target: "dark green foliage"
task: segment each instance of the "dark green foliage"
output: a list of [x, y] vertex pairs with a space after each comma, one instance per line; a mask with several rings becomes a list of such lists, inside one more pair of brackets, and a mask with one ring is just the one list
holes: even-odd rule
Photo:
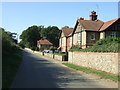
[[58, 28], [57, 26], [51, 26], [53, 27], [49, 26], [46, 28], [42, 28], [40, 34], [43, 40], [44, 39], [48, 39], [53, 45], [54, 46], [58, 47], [59, 45], [60, 32], [61, 32]]
[[71, 51], [79, 51], [81, 48], [77, 45], [73, 45], [70, 50]]
[[64, 29], [62, 28], [66, 29], [64, 28], [69, 28], [69, 26], [65, 26], [63, 27], [61, 28]]
[[22, 40], [24, 46], [29, 48], [33, 47], [37, 47], [37, 40], [46, 39], [48, 39], [54, 46], [58, 47], [59, 45], [60, 32], [62, 32], [57, 28], [59, 27], [53, 26], [52, 27], [50, 26], [46, 28], [43, 26], [32, 26], [22, 32], [21, 36], [20, 37]]
[[[22, 59], [22, 53], [20, 49], [19, 50], [17, 46], [15, 49], [14, 47], [14, 52], [11, 53], [11, 52], [7, 54], [2, 54], [2, 87], [5, 88], [9, 88], [13, 81], [17, 71], [21, 63]], [[10, 51], [5, 51], [8, 52]]]
[[107, 37], [103, 39], [97, 41], [93, 47], [83, 49], [75, 48], [77, 49], [71, 48], [70, 51], [76, 51], [89, 52], [120, 52], [120, 38], [116, 37]]
[[30, 27], [26, 30], [23, 31], [20, 37], [20, 40], [21, 38], [24, 45], [25, 46], [29, 48], [32, 47], [36, 47], [37, 45], [37, 40], [41, 39], [40, 38], [39, 31], [37, 26], [32, 26]]
[[51, 50], [57, 50], [57, 47], [52, 46], [48, 49]]
[[52, 50], [54, 54], [55, 49], [56, 51], [57, 49], [57, 47], [52, 46], [47, 50]]
[[0, 32], [2, 32], [2, 88], [9, 88], [12, 82], [17, 71], [22, 59], [22, 55], [21, 51], [13, 41], [7, 32], [4, 31], [4, 29], [0, 29]]
[[120, 43], [120, 38], [116, 37], [107, 37], [103, 39], [97, 41], [95, 45], [101, 45], [111, 43]]
[[[9, 52], [13, 52], [13, 50], [12, 50], [15, 44], [13, 42], [11, 38], [7, 33], [7, 31], [6, 33], [3, 28], [3, 31], [1, 28], [0, 30], [2, 30], [2, 53], [4, 54], [8, 54]], [[8, 52], [7, 53], [7, 51], [8, 51]]]
[[29, 48], [34, 51], [36, 50], [36, 47], [35, 48], [34, 46]]
[[24, 41], [20, 41], [20, 43], [18, 45], [22, 48], [24, 49], [25, 47], [24, 43], [22, 42]]

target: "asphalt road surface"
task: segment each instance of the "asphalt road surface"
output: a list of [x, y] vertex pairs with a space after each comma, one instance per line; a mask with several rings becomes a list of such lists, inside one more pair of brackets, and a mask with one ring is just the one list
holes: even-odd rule
[[11, 86], [11, 88], [118, 88], [118, 82], [115, 82], [111, 80], [107, 79], [101, 79], [101, 77], [97, 76], [97, 75], [85, 73], [80, 71], [77, 71], [73, 69], [69, 68], [65, 66], [59, 61], [47, 58], [42, 57], [44, 56], [37, 55], [31, 52], [25, 51], [23, 51], [23, 61], [19, 69], [13, 82]]

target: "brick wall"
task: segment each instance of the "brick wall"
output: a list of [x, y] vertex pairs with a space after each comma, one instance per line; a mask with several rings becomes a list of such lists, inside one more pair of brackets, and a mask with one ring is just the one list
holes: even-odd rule
[[[68, 62], [74, 64], [89, 68], [92, 68], [93, 69], [102, 71], [113, 74], [118, 74], [118, 64], [120, 64], [120, 53], [104, 53], [90, 52], [69, 52], [68, 55]], [[118, 61], [119, 59], [119, 63]]]

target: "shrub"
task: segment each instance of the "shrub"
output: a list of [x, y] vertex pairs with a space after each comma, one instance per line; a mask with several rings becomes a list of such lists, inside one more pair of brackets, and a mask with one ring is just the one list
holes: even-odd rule
[[119, 49], [120, 42], [120, 38], [114, 37], [109, 37], [102, 39], [96, 42], [94, 46], [90, 48], [81, 49], [80, 51], [87, 52], [120, 52], [120, 47]]
[[39, 51], [39, 47], [35, 47], [37, 48], [34, 50]]
[[36, 49], [36, 47], [32, 46], [34, 47], [30, 47], [30, 50], [31, 48], [34, 52]]
[[113, 43], [120, 43], [120, 38], [118, 37], [106, 37], [106, 38], [98, 40], [95, 45], [100, 45], [107, 44], [112, 42]]
[[3, 30], [2, 31], [0, 27], [0, 33], [1, 31], [0, 36], [1, 38], [1, 32], [2, 34], [2, 71], [3, 69], [2, 76], [2, 86], [3, 90], [5, 88], [9, 88], [11, 85], [13, 81], [15, 76], [20, 64], [21, 64], [22, 58], [22, 53], [18, 46], [14, 43], [16, 42], [13, 42], [11, 38], [7, 33], [7, 32]]
[[24, 50], [25, 46], [21, 41], [18, 45], [22, 48], [23, 48]]
[[120, 38], [118, 37], [106, 37], [106, 38], [98, 40], [94, 45], [94, 46], [88, 48], [82, 49], [81, 50], [78, 46], [74, 46], [69, 50], [72, 51], [76, 51], [89, 52], [120, 52], [120, 47], [119, 49], [120, 43]]
[[52, 46], [48, 49], [51, 50], [57, 50], [57, 47]]
[[73, 45], [70, 49], [69, 51], [79, 51], [81, 48], [80, 49], [79, 45]]

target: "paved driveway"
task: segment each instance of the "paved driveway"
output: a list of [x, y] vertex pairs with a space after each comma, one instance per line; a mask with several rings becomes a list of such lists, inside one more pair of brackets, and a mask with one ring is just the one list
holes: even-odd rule
[[97, 75], [89, 74], [83, 72], [77, 71], [73, 69], [67, 67], [63, 65], [59, 61], [47, 58], [43, 58], [43, 56], [33, 54], [33, 53], [25, 51], [23, 51], [23, 61], [21, 65], [13, 82], [11, 86], [11, 88], [116, 88], [118, 87], [118, 83], [107, 79], [102, 79], [98, 76]]

